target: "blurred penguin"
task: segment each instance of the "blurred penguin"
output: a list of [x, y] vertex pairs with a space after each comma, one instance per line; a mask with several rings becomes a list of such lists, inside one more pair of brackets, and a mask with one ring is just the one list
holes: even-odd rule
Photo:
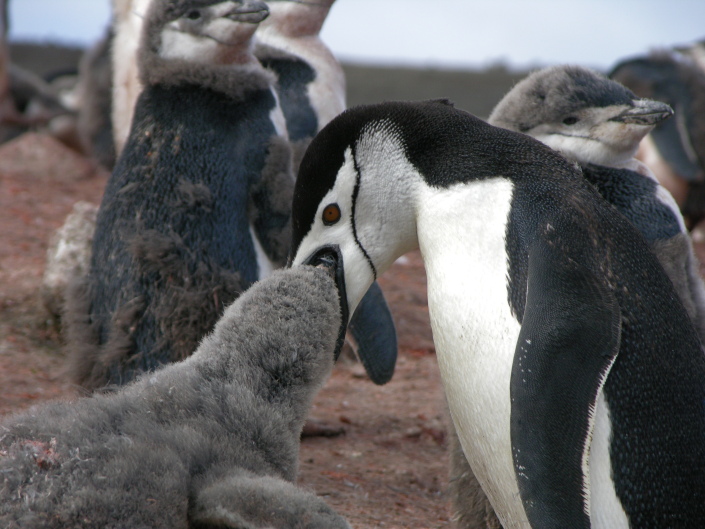
[[312, 137], [332, 119], [345, 109], [345, 78], [341, 66], [318, 35], [335, 0], [326, 0], [319, 2], [306, 2], [287, 0], [269, 0], [270, 17], [261, 24], [257, 31], [255, 54], [263, 65], [277, 75], [276, 88], [286, 120], [288, 134], [299, 160]]
[[705, 217], [705, 70], [698, 66], [694, 59], [696, 53], [691, 57], [671, 51], [660, 51], [646, 56], [623, 61], [616, 65], [610, 73], [610, 77], [629, 88], [640, 97], [658, 100], [669, 104], [675, 112], [674, 118], [657, 125], [642, 144], [638, 157], [652, 169], [659, 180], [672, 194], [678, 203], [691, 229]]
[[142, 88], [138, 73], [137, 56], [143, 23], [149, 6], [152, 0], [112, 0], [114, 39], [112, 49], [113, 77], [112, 90], [112, 124], [116, 155], [120, 154], [128, 137], [136, 100]]

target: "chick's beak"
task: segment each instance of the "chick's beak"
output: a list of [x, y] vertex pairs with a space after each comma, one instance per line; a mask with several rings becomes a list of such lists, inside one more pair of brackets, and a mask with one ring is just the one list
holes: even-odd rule
[[671, 117], [674, 112], [670, 106], [662, 102], [644, 99], [634, 100], [634, 106], [611, 119], [610, 121], [647, 126], [653, 126]]
[[223, 15], [224, 18], [228, 18], [235, 21], [241, 22], [258, 24], [268, 17], [269, 11], [267, 4], [261, 0], [246, 0], [239, 2], [233, 2], [236, 4], [233, 8]]

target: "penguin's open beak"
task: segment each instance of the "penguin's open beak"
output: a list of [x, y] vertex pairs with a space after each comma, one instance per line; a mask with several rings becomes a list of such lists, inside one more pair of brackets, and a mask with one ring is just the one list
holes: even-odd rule
[[629, 109], [610, 119], [610, 120], [627, 124], [632, 124], [648, 126], [653, 126], [672, 116], [674, 112], [670, 106], [662, 102], [644, 99], [634, 100], [634, 106]]
[[223, 18], [227, 18], [239, 22], [258, 24], [268, 17], [269, 13], [268, 7], [264, 1], [260, 0], [246, 0], [239, 2], [233, 2], [236, 4], [233, 8], [223, 15]]
[[338, 245], [327, 245], [319, 248], [301, 264], [322, 267], [329, 271], [336, 283], [340, 298], [341, 325], [336, 343], [334, 354], [335, 361], [337, 360], [344, 344], [349, 316], [348, 300], [346, 293], [343, 257]]

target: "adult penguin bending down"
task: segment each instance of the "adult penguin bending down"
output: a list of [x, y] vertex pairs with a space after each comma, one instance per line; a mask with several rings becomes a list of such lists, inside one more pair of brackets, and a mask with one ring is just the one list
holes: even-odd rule
[[383, 104], [352, 109], [332, 121], [312, 142], [301, 164], [293, 204], [293, 263], [301, 263], [327, 256], [337, 261], [338, 273], [344, 277], [348, 309], [351, 313], [372, 281], [404, 253], [419, 246], [427, 271], [431, 322], [446, 395], [466, 456], [505, 528], [574, 528], [699, 527], [705, 514], [705, 359], [698, 336], [664, 271], [636, 228], [602, 199], [595, 189], [559, 154], [531, 138], [491, 126], [442, 102]]
[[107, 185], [97, 219], [88, 279], [73, 286], [68, 294], [66, 319], [68, 340], [74, 354], [75, 379], [86, 388], [130, 381], [135, 374], [188, 356], [230, 303], [249, 285], [285, 262], [289, 233], [289, 204], [293, 183], [288, 145], [278, 137], [270, 115], [278, 109], [271, 86], [272, 80], [251, 54], [252, 36], [259, 22], [267, 16], [267, 7], [262, 1], [179, 0], [153, 2], [145, 21], [139, 60], [143, 89], [136, 106], [130, 136]]
[[[332, 119], [345, 109], [345, 79], [343, 70], [327, 46], [320, 40], [319, 33], [334, 1], [300, 2], [288, 0], [269, 0], [270, 15], [259, 27], [255, 36], [255, 54], [262, 64], [276, 75], [275, 89], [285, 118], [287, 131], [294, 156], [294, 171], [298, 170], [299, 162], [312, 138]], [[384, 384], [390, 380], [394, 372], [397, 355], [397, 341], [394, 323], [380, 286], [375, 282], [370, 287], [351, 319], [349, 327], [357, 348], [357, 353], [372, 381], [377, 384]]]

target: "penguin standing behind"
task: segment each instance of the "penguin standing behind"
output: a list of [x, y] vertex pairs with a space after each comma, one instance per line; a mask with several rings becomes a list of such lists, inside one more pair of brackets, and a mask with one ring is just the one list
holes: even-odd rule
[[429, 311], [442, 379], [451, 414], [466, 456], [505, 529], [618, 529], [654, 527], [698, 528], [705, 517], [705, 359], [698, 335], [666, 274], [640, 234], [628, 220], [607, 203], [577, 169], [556, 152], [530, 137], [492, 126], [441, 101], [413, 103], [393, 102], [350, 109], [333, 120], [314, 138], [301, 163], [295, 189], [292, 216], [292, 263], [297, 264], [332, 258], [345, 281], [344, 302], [351, 314], [371, 283], [405, 252], [420, 248], [427, 273]]
[[679, 296], [705, 344], [705, 286], [699, 272], [699, 264], [678, 205], [649, 169], [634, 157], [642, 139], [660, 123], [672, 116], [673, 111], [663, 103], [639, 98], [622, 85], [586, 68], [571, 66], [558, 66], [535, 72], [519, 83], [501, 100], [489, 117], [490, 124], [530, 135], [558, 151], [568, 159], [579, 163], [584, 175], [600, 193], [636, 226], [649, 243], [674, 285]]
[[608, 76], [629, 88], [639, 96], [663, 101], [671, 106], [675, 113], [674, 118], [656, 126], [642, 144], [639, 156], [651, 168], [662, 183], [675, 197], [691, 228], [705, 217], [705, 73], [692, 58], [678, 53], [662, 51], [653, 53], [647, 56], [622, 61], [613, 68]]
[[[115, 29], [113, 99], [115, 148], [119, 151], [124, 130], [132, 120], [132, 105], [142, 90], [143, 82], [138, 80], [134, 67], [137, 62], [132, 56], [136, 54], [134, 33], [143, 26], [144, 15], [139, 13], [150, 6], [153, 0], [114, 0], [114, 25]], [[397, 353], [397, 342], [393, 319], [380, 288], [375, 283], [354, 315], [350, 328], [356, 344], [358, 355], [372, 381], [378, 384], [386, 383], [393, 374]], [[276, 146], [277, 155], [271, 157], [273, 170], [263, 185], [253, 191], [254, 200], [262, 207], [251, 208], [252, 222], [266, 230], [273, 225], [281, 225], [283, 216], [290, 213], [290, 196], [293, 177], [286, 178], [294, 172], [284, 165], [290, 160], [289, 145]], [[344, 80], [329, 90], [320, 87], [320, 83], [313, 83], [320, 88], [307, 93], [320, 99], [329, 98], [332, 102], [307, 103], [293, 97], [285, 97], [288, 119], [286, 123], [279, 104], [271, 109], [270, 119], [279, 135], [287, 137], [287, 126], [300, 131], [304, 130], [311, 137], [318, 131], [318, 118], [315, 114], [311, 120], [306, 110], [296, 110], [296, 105], [307, 108], [321, 108], [321, 119], [330, 119], [332, 112], [340, 110], [344, 99]], [[292, 48], [305, 50], [302, 55], [322, 55], [334, 62], [334, 69], [326, 59], [321, 63], [342, 73], [338, 64], [316, 35], [315, 27], [320, 27], [331, 5], [317, 5], [313, 8], [277, 9], [279, 25], [287, 28], [285, 41], [289, 39], [298, 43]], [[259, 264], [269, 269], [283, 265], [281, 258], [274, 261], [259, 258]], [[277, 255], [286, 255], [287, 249], [278, 245], [288, 245], [288, 237], [277, 239]], [[298, 144], [297, 152], [302, 152], [310, 137]], [[329, 81], [330, 74], [317, 74], [315, 78]], [[280, 85], [277, 83], [275, 97], [279, 98]], [[83, 380], [86, 376], [79, 371], [78, 379]], [[189, 327], [183, 327], [181, 332], [188, 334]], [[285, 71], [277, 77], [282, 82]], [[202, 60], [200, 56], [193, 56], [194, 61]], [[320, 64], [320, 60], [313, 59], [312, 64]], [[267, 218], [273, 211], [274, 219]], [[296, 58], [297, 64], [305, 64]]]
[[111, 116], [115, 151], [117, 156], [121, 153], [129, 135], [135, 103], [142, 89], [138, 71], [137, 57], [144, 20], [150, 4], [153, 0], [112, 0], [112, 21], [114, 34], [112, 50], [113, 79], [112, 86], [112, 107]]
[[313, 3], [284, 0], [269, 0], [270, 16], [257, 29], [255, 54], [264, 66], [275, 73], [277, 77], [276, 89], [285, 118], [290, 141], [295, 145], [295, 152], [303, 153], [308, 143], [322, 127], [345, 109], [345, 77], [342, 68], [329, 49], [319, 37], [320, 30], [335, 0], [329, 0]]
[[66, 322], [76, 381], [87, 388], [130, 381], [136, 374], [188, 356], [229, 304], [248, 286], [285, 262], [288, 245], [290, 200], [293, 185], [288, 144], [278, 136], [270, 116], [278, 108], [271, 86], [272, 79], [251, 54], [252, 36], [258, 24], [269, 12], [262, 1], [179, 0], [153, 3], [145, 20], [139, 63], [144, 88], [137, 102], [130, 137], [108, 182], [97, 218], [88, 277], [70, 287], [67, 297]]

